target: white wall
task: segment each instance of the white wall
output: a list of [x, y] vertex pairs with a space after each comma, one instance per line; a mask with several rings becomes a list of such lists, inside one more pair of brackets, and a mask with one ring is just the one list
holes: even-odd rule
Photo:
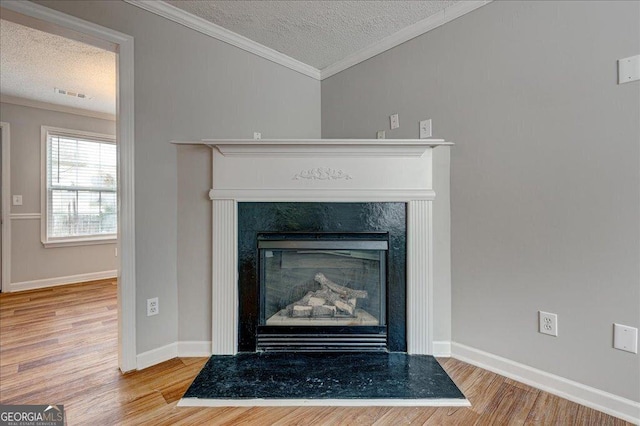
[[[417, 137], [419, 119], [433, 118], [435, 136], [456, 142], [451, 152], [452, 295], [453, 340], [632, 400], [640, 401], [640, 356], [612, 349], [612, 326], [614, 322], [640, 327], [640, 123], [640, 91], [638, 82], [617, 86], [617, 59], [640, 53], [640, 2], [521, 2], [511, 1], [492, 3], [332, 77], [322, 82], [322, 137], [373, 136], [377, 129], [387, 129], [387, 137]], [[559, 315], [559, 336], [555, 338], [537, 333], [537, 310], [550, 311]], [[399, 112], [401, 129], [388, 131], [388, 114]]]
[[[115, 134], [115, 122], [101, 119], [37, 108], [0, 103], [0, 121], [9, 123], [11, 127], [11, 159], [11, 193], [23, 195], [23, 206], [10, 206], [12, 214], [41, 214], [41, 125], [107, 134]], [[42, 285], [34, 281], [117, 270], [117, 259], [115, 255], [115, 243], [85, 246], [44, 248], [41, 242], [39, 218], [31, 219], [21, 219], [13, 218], [11, 222], [11, 284]]]
[[[135, 47], [135, 141], [137, 352], [142, 353], [181, 340], [210, 340], [211, 297], [210, 290], [210, 241], [211, 203], [205, 195], [211, 184], [210, 154], [207, 148], [178, 148], [170, 144], [170, 140], [194, 140], [225, 137], [253, 137], [253, 131], [261, 131], [264, 137], [318, 137], [320, 133], [320, 83], [303, 75], [125, 3], [113, 1], [37, 1], [46, 6], [133, 36]], [[160, 315], [146, 317], [146, 298], [159, 297]]]

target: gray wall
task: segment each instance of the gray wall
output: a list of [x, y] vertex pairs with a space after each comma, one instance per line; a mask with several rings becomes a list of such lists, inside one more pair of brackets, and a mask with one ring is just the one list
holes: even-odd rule
[[[115, 122], [72, 114], [10, 104], [0, 103], [0, 121], [9, 122], [11, 131], [11, 193], [23, 195], [23, 206], [11, 206], [11, 213], [40, 213], [41, 181], [41, 125], [107, 134], [115, 134]], [[12, 243], [11, 250], [11, 282], [15, 283], [36, 280], [71, 276], [81, 274], [116, 270], [115, 243], [84, 246], [45, 248], [41, 245], [40, 219], [11, 220]]]
[[[264, 137], [320, 137], [320, 82], [123, 2], [109, 1], [37, 1], [46, 6], [133, 36], [135, 40], [135, 143], [137, 351], [141, 353], [180, 340], [210, 340], [211, 303], [210, 284], [210, 240], [211, 204], [206, 195], [211, 179], [210, 153], [207, 148], [178, 148], [170, 144], [170, 140], [198, 140], [203, 138], [252, 137], [254, 131], [261, 131]], [[159, 297], [160, 315], [146, 318], [146, 298]]]
[[[640, 400], [640, 364], [638, 355], [612, 349], [612, 326], [614, 322], [640, 327], [640, 166], [640, 91], [638, 82], [617, 86], [617, 59], [640, 53], [640, 2], [518, 2], [494, 2], [322, 82], [322, 137], [373, 136], [376, 129], [388, 128], [388, 114], [399, 112], [401, 128], [386, 137], [417, 137], [418, 119], [434, 118], [434, 135], [457, 143], [451, 150], [452, 306], [453, 340], [636, 401]], [[560, 335], [556, 338], [537, 333], [537, 310], [558, 313]]]

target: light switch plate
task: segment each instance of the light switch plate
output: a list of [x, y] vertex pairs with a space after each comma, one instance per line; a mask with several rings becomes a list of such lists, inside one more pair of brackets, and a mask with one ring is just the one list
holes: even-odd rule
[[426, 119], [428, 120], [423, 120], [419, 122], [419, 133], [420, 139], [423, 139], [428, 138], [432, 136], [432, 120], [430, 119]]
[[614, 323], [614, 348], [633, 353], [637, 353], [638, 329], [633, 327], [623, 325]]
[[621, 84], [630, 82], [640, 80], [640, 55], [633, 56], [621, 59], [618, 60], [618, 84]]
[[398, 114], [394, 114], [390, 116], [390, 125], [391, 129], [395, 129], [399, 128], [399, 118]]

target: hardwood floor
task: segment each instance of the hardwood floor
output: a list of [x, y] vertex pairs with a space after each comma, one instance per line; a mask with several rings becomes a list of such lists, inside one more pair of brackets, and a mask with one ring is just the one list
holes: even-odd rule
[[400, 425], [415, 424], [438, 425], [624, 425], [629, 423], [453, 359], [440, 359], [441, 364], [472, 403], [471, 408], [363, 407], [305, 407], [179, 408], [175, 405], [207, 359], [203, 358], [174, 359], [142, 371], [121, 375], [117, 367], [117, 315], [116, 282], [107, 280], [18, 293], [0, 294], [0, 404], [64, 404], [68, 425], [240, 425]]

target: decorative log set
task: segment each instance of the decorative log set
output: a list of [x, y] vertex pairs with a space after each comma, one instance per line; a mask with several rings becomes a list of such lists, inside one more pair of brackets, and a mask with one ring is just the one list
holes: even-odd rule
[[308, 292], [302, 299], [287, 306], [286, 311], [288, 316], [292, 318], [321, 318], [342, 317], [349, 316], [353, 317], [356, 309], [356, 302], [358, 298], [368, 298], [368, 291], [360, 290], [356, 290], [337, 284], [330, 280], [323, 273], [317, 273], [313, 279], [322, 286], [320, 290]]

